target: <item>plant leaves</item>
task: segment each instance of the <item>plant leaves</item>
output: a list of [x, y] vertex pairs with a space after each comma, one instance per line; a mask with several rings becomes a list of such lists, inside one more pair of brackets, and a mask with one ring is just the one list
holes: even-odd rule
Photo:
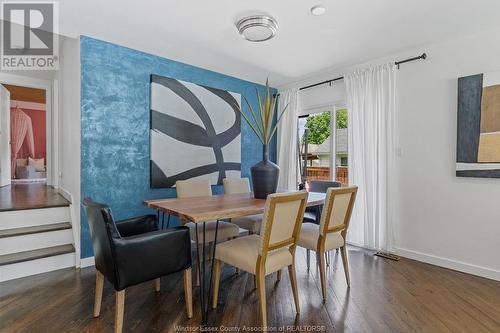
[[[242, 115], [245, 120], [249, 126], [253, 131], [260, 141], [264, 144], [264, 141], [262, 137], [259, 133], [255, 128], [254, 126], [247, 116], [242, 110], [241, 107], [239, 110], [241, 115]], [[248, 100], [247, 103], [248, 105]]]
[[266, 126], [264, 114], [264, 106], [260, 97], [260, 95], [257, 87], [255, 88], [258, 104], [259, 114], [261, 121], [263, 137], [264, 139], [264, 135], [266, 131]]
[[249, 102], [247, 98], [244, 95], [243, 97], [250, 111], [252, 117], [254, 121], [254, 124], [258, 130], [258, 131], [261, 135], [262, 139], [264, 136], [264, 132], [261, 125], [257, 119], [257, 116], [252, 106]]
[[259, 115], [255, 112], [255, 110], [245, 96], [243, 97], [249, 109], [253, 122], [250, 119], [242, 110], [240, 106], [239, 111], [252, 130], [256, 135], [262, 144], [269, 144], [272, 138], [275, 134], [277, 130], [279, 122], [281, 121], [283, 115], [288, 107], [288, 103], [283, 109], [279, 115], [274, 126], [273, 125], [273, 120], [276, 112], [277, 100], [277, 96], [272, 96], [271, 93], [268, 78], [266, 82], [264, 94], [264, 98], [262, 100], [258, 88], [255, 88]]

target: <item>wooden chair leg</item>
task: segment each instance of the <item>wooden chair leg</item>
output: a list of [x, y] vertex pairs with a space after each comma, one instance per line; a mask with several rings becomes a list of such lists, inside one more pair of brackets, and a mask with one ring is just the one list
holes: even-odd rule
[[281, 280], [281, 269], [277, 271], [277, 282], [280, 282]]
[[292, 289], [295, 305], [297, 314], [298, 313], [300, 313], [299, 297], [298, 292], [296, 276], [295, 267], [292, 263], [292, 265], [288, 266], [288, 270]]
[[192, 318], [193, 314], [192, 295], [192, 270], [193, 269], [189, 268], [185, 270], [184, 271], [184, 278], [183, 276], [184, 284], [185, 303], [187, 315], [188, 318]]
[[256, 276], [257, 280], [257, 286], [259, 297], [260, 312], [261, 320], [261, 325], [264, 331], [266, 331], [267, 323], [267, 319], [266, 298], [265, 277], [263, 272], [259, 272]]
[[155, 287], [155, 291], [158, 292], [160, 292], [161, 286], [161, 280], [162, 279], [158, 278], [154, 280]]
[[95, 298], [93, 314], [94, 317], [99, 317], [102, 300], [103, 286], [104, 282], [104, 278], [103, 274], [98, 271], [96, 271], [96, 281]]
[[214, 274], [212, 303], [212, 307], [214, 310], [217, 306], [218, 298], [219, 287], [220, 281], [221, 261], [220, 260], [214, 259], [214, 268], [213, 274]]
[[124, 309], [125, 291], [126, 290], [116, 291], [115, 313], [115, 333], [121, 333], [123, 328]]
[[341, 249], [343, 265], [344, 266], [344, 270], [348, 287], [350, 287], [350, 280], [348, 264], [347, 251], [346, 246], [343, 246]]
[[326, 272], [325, 253], [318, 253], [319, 255], [320, 277], [322, 293], [323, 301], [324, 303], [326, 300]]

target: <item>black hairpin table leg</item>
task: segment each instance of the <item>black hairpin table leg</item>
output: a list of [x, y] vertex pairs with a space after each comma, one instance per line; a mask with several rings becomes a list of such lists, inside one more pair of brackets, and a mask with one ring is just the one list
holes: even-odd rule
[[210, 271], [210, 276], [208, 290], [208, 295], [206, 295], [206, 278], [205, 270], [206, 262], [207, 258], [205, 249], [206, 245], [206, 224], [207, 223], [203, 222], [203, 228], [202, 241], [201, 254], [200, 252], [198, 230], [198, 225], [196, 222], [195, 227], [197, 250], [197, 259], [200, 264], [198, 271], [200, 283], [199, 292], [200, 298], [200, 302], [202, 318], [202, 325], [206, 326], [208, 322], [208, 314], [210, 307], [211, 293], [212, 289], [211, 287], [213, 278], [213, 274], [215, 255], [217, 237], [219, 221], [217, 219], [215, 231], [214, 244], [211, 259], [210, 257], [210, 253], [208, 253], [209, 260], [212, 260]]

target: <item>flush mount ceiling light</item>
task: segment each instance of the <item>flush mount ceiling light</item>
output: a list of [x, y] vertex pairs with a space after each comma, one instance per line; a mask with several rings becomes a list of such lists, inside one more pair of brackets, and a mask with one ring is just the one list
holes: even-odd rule
[[313, 7], [312, 6], [311, 11], [312, 15], [318, 16], [322, 15], [326, 12], [326, 8], [320, 5], [318, 5]]
[[236, 22], [236, 27], [240, 35], [247, 40], [253, 42], [262, 42], [268, 40], [272, 38], [277, 34], [278, 24], [272, 17], [264, 15], [254, 15], [245, 17]]

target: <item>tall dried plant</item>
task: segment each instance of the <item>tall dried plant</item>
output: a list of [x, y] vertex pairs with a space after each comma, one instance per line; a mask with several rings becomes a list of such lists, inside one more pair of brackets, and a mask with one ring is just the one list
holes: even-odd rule
[[276, 110], [276, 105], [278, 96], [271, 94], [268, 80], [266, 80], [265, 90], [263, 99], [261, 99], [258, 89], [256, 87], [256, 95], [258, 103], [258, 111], [257, 113], [244, 95], [243, 97], [250, 111], [252, 120], [240, 109], [240, 113], [261, 142], [264, 145], [268, 145], [276, 132], [280, 121], [286, 109], [287, 111], [288, 103], [283, 109], [279, 115], [276, 122], [273, 127], [273, 121]]

